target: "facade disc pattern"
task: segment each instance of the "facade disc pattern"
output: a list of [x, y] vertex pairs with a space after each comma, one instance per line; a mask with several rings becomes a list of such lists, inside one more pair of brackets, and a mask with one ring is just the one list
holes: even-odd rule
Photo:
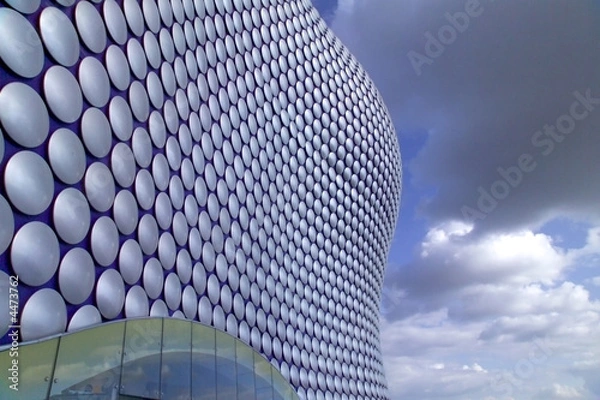
[[401, 186], [401, 164], [394, 127], [378, 91], [356, 60], [328, 29], [308, 0], [46, 0], [42, 1], [5, 1], [0, 13], [0, 308], [8, 311], [9, 276], [18, 275], [20, 303], [17, 322], [5, 311], [0, 312], [0, 344], [9, 343], [8, 326], [20, 322], [20, 341], [31, 341], [116, 319], [153, 316], [181, 318], [203, 322], [240, 339], [270, 360], [303, 399], [387, 399], [381, 356], [378, 313], [384, 269], [397, 215]]

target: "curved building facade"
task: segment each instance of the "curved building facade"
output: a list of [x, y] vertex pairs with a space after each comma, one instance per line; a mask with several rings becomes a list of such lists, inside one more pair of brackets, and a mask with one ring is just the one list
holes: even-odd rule
[[[160, 325], [164, 345], [164, 329], [174, 317], [217, 329], [217, 336], [239, 341], [240, 354], [249, 354], [244, 345], [277, 371], [294, 392], [290, 397], [255, 393], [256, 399], [388, 399], [379, 343], [379, 306], [385, 266], [398, 211], [401, 188], [401, 163], [395, 130], [381, 97], [362, 67], [326, 26], [308, 0], [6, 0], [0, 7], [0, 344], [0, 369], [15, 363], [9, 351], [19, 346], [22, 358], [40, 354], [30, 346], [58, 343], [53, 355], [57, 360], [49, 373], [46, 398], [70, 398], [67, 389], [84, 398], [174, 398], [157, 387], [154, 395], [127, 392], [123, 380], [128, 365], [125, 329], [112, 397], [93, 395], [75, 385], [100, 375], [84, 377], [70, 386], [57, 383], [56, 375], [65, 340], [92, 331], [97, 346], [112, 337], [94, 330], [128, 325], [138, 318]], [[189, 390], [181, 398], [253, 398], [239, 393], [202, 397]], [[143, 359], [153, 365], [166, 353], [158, 346]], [[68, 358], [73, 369], [85, 362], [85, 353], [82, 359]], [[189, 346], [179, 352], [195, 355], [191, 333]], [[32, 365], [21, 359], [21, 373]], [[152, 337], [149, 327], [141, 337]]]

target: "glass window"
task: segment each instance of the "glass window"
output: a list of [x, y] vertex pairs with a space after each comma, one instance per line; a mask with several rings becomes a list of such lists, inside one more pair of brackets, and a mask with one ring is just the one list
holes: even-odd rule
[[271, 374], [271, 370], [272, 366], [263, 358], [259, 354], [255, 352], [254, 355], [254, 367], [256, 387], [256, 398], [263, 400], [273, 400], [273, 391]]
[[187, 321], [172, 319], [164, 319], [162, 355], [161, 380], [161, 394], [164, 399], [183, 400], [189, 400], [191, 393], [191, 348], [192, 324]]
[[222, 363], [229, 361], [235, 361], [235, 353], [236, 349], [234, 337], [226, 333], [217, 330], [215, 331], [216, 343], [217, 364], [221, 362]]
[[192, 329], [192, 399], [197, 400], [214, 400], [216, 397], [216, 371], [215, 348], [215, 329], [198, 324], [193, 324]]
[[272, 378], [274, 393], [274, 400], [282, 400], [295, 399], [293, 390], [290, 385], [277, 370], [273, 369], [272, 372]]
[[253, 349], [236, 339], [236, 350], [237, 372], [237, 386], [238, 398], [252, 400], [256, 399], [255, 392], [255, 387]]
[[125, 334], [123, 362], [121, 384], [121, 394], [125, 395], [136, 396], [153, 399], [159, 399], [160, 377], [162, 330], [163, 319], [148, 319], [146, 320], [136, 320], [127, 322]]
[[[7, 399], [18, 398], [36, 400], [46, 399], [52, 377], [54, 365], [59, 339], [53, 339], [41, 343], [23, 346], [19, 346], [18, 349], [8, 349], [0, 353], [0, 369], [5, 377], [0, 385], [0, 399]], [[14, 375], [16, 379], [10, 379]], [[18, 392], [14, 390], [18, 388]]]
[[220, 331], [216, 331], [216, 359], [217, 381], [217, 398], [220, 400], [229, 400], [238, 398], [237, 392], [236, 375], [235, 339], [230, 335]]
[[[237, 400], [300, 400], [293, 389], [274, 366], [248, 345], [228, 334], [210, 327], [188, 321], [168, 318], [153, 318], [110, 323], [45, 341], [19, 347], [18, 361], [19, 369], [19, 393], [13, 392], [8, 385], [0, 385], [0, 398], [23, 398], [34, 400], [132, 400], [137, 399], [152, 400]], [[7, 348], [0, 353], [0, 368], [9, 371], [15, 357]]]
[[75, 334], [65, 335], [60, 339], [54, 377], [50, 394], [58, 396], [52, 398], [72, 398], [73, 395], [84, 394], [91, 396], [94, 400], [109, 399], [118, 392], [124, 329], [125, 323], [115, 323], [98, 327]]

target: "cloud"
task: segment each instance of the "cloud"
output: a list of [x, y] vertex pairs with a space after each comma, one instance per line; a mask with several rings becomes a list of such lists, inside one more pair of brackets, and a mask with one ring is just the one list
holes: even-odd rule
[[541, 400], [552, 399], [579, 399], [583, 398], [582, 393], [577, 388], [565, 385], [555, 384], [548, 388], [541, 391], [536, 398]]
[[[581, 259], [600, 255], [597, 240], [597, 227], [590, 227], [585, 245], [578, 248], [559, 247], [550, 236], [525, 230], [509, 233], [489, 233], [483, 236], [471, 236], [470, 227], [460, 222], [451, 222], [432, 227], [424, 238], [410, 264], [396, 267], [386, 278], [384, 317], [382, 325], [382, 346], [388, 378], [394, 398], [419, 399], [452, 398], [461, 399], [470, 398], [525, 399], [556, 392], [555, 398], [576, 398], [574, 392], [584, 400], [600, 393], [594, 377], [600, 370], [600, 342], [600, 301], [593, 299], [585, 286], [566, 279], [567, 272], [577, 268]], [[550, 376], [562, 389], [543, 386]], [[575, 379], [582, 384], [574, 390], [567, 384]], [[545, 361], [537, 362], [542, 355]]]
[[457, 324], [449, 319], [446, 308], [431, 312], [418, 313], [404, 319], [396, 321], [385, 319], [382, 325], [382, 344], [383, 354], [402, 356], [421, 356], [435, 350], [449, 349], [467, 345], [477, 340], [478, 331], [481, 327], [474, 331], [464, 330]]
[[591, 277], [590, 282], [594, 285], [600, 287], [600, 276], [597, 276], [592, 278]]
[[390, 267], [387, 277], [384, 302], [388, 319], [404, 318], [417, 312], [429, 312], [446, 307], [450, 316], [458, 319], [473, 320], [500, 315], [524, 315], [534, 312], [577, 312], [585, 309], [592, 300], [584, 286], [564, 280], [567, 273], [578, 268], [581, 260], [599, 257], [600, 251], [597, 241], [598, 227], [590, 228], [586, 242], [581, 248], [565, 248], [557, 245], [551, 236], [526, 230], [472, 237], [461, 223], [444, 223], [430, 229], [421, 243], [412, 262], [406, 265]]
[[464, 12], [466, 1], [377, 1], [355, 0], [342, 3], [332, 24], [336, 33], [366, 67], [382, 93], [402, 138], [415, 132], [427, 132], [427, 142], [408, 166], [416, 185], [435, 187], [438, 193], [423, 204], [422, 212], [434, 221], [463, 218], [461, 208], [468, 206], [476, 209], [480, 186], [489, 191], [494, 182], [502, 178], [497, 170], [517, 165], [520, 155], [529, 154], [536, 166], [485, 219], [476, 221], [476, 230], [507, 230], [540, 225], [558, 215], [600, 220], [600, 212], [596, 204], [600, 194], [600, 183], [587, 177], [600, 166], [600, 109], [594, 107], [559, 144], [555, 141], [551, 152], [539, 142], [545, 134], [532, 143], [537, 132], [569, 112], [577, 91], [583, 94], [589, 89], [591, 97], [600, 98], [600, 49], [597, 39], [600, 28], [600, 13], [596, 2], [584, 1], [573, 4], [563, 1], [533, 2], [507, 1], [499, 2], [481, 1], [482, 15], [471, 19], [468, 28], [417, 76], [407, 56], [410, 51], [425, 52], [427, 31], [435, 36], [440, 28], [449, 24], [446, 13]]
[[394, 387], [399, 388], [393, 393], [394, 399], [424, 399], [444, 398], [453, 399], [484, 399], [478, 396], [484, 393], [488, 379], [486, 372], [470, 368], [466, 369], [459, 364], [445, 365], [441, 369], [442, 364], [427, 364], [427, 362], [406, 357], [389, 358], [390, 364], [386, 366], [388, 379]]
[[[388, 282], [386, 299], [396, 303], [389, 313], [398, 316], [404, 316], [417, 310], [430, 311], [446, 305], [452, 314], [468, 318], [495, 315], [499, 312], [518, 312], [527, 306], [523, 304], [516, 304], [511, 299], [516, 289], [524, 295], [532, 297], [541, 291], [542, 286], [549, 287], [557, 282], [576, 258], [573, 253], [554, 245], [552, 237], [547, 235], [524, 230], [512, 233], [489, 234], [482, 237], [471, 237], [467, 226], [459, 222], [441, 224], [430, 229], [417, 250], [413, 262], [408, 265], [391, 267], [386, 278]], [[582, 249], [577, 249], [577, 254], [588, 254]], [[401, 293], [395, 299], [391, 293]]]

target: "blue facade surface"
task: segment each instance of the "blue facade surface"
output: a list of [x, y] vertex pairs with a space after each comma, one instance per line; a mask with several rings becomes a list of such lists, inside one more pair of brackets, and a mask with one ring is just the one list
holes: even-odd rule
[[15, 330], [20, 342], [28, 342], [116, 320], [143, 317], [170, 317], [200, 321], [243, 341], [271, 362], [302, 399], [388, 399], [379, 343], [379, 306], [384, 270], [398, 212], [401, 188], [401, 161], [394, 127], [379, 93], [361, 66], [329, 29], [308, 0], [5, 0], [0, 7], [0, 345], [10, 345]]

